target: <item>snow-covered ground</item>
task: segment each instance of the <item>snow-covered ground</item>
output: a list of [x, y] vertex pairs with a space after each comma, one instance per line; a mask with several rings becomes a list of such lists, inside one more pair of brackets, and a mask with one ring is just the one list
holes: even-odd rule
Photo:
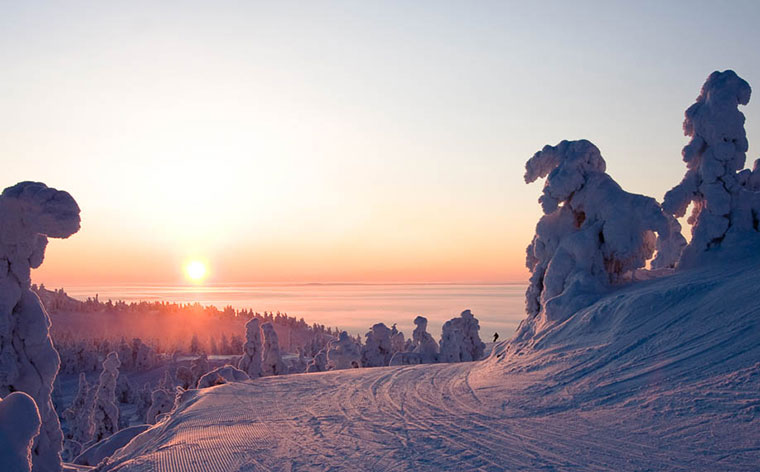
[[529, 340], [497, 345], [488, 360], [470, 363], [416, 365], [270, 377], [191, 391], [172, 415], [133, 440], [99, 468], [112, 471], [391, 470], [756, 470], [760, 460], [760, 297], [760, 244], [718, 253], [721, 261], [618, 289]]

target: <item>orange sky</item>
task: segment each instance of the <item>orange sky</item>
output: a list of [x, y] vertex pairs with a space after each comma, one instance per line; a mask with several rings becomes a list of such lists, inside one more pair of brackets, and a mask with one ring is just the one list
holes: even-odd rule
[[[747, 45], [758, 44], [758, 27], [738, 9], [693, 9], [687, 17], [675, 3], [655, 2], [646, 5], [600, 2], [590, 5], [487, 1], [470, 4], [455, 2], [305, 2], [296, 6], [281, 2], [199, 3], [178, 8], [171, 2], [11, 3], [0, 14], [0, 140], [4, 187], [28, 179], [70, 192], [82, 208], [82, 230], [67, 241], [51, 241], [43, 267], [33, 273], [34, 280], [56, 286], [91, 284], [185, 283], [181, 268], [191, 258], [209, 263], [209, 282], [496, 282], [525, 281], [524, 253], [541, 212], [537, 200], [542, 183], [523, 183], [524, 164], [539, 148], [566, 139], [589, 139], [601, 149], [609, 174], [627, 190], [659, 198], [684, 176], [682, 118], [709, 72], [730, 67], [751, 83], [760, 83], [760, 63]], [[694, 35], [693, 31], [721, 31], [730, 26], [732, 35]], [[760, 119], [752, 103], [744, 111], [750, 124]], [[748, 128], [750, 144], [760, 139], [760, 129]]]

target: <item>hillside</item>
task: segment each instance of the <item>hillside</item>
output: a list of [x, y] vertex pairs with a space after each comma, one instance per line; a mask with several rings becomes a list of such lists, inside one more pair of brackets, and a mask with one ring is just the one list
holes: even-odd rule
[[537, 469], [630, 470], [653, 469], [686, 470], [753, 470], [760, 461], [760, 305], [756, 292], [760, 284], [760, 245], [752, 244], [730, 253], [723, 251], [708, 265], [618, 289], [557, 325], [547, 327], [528, 340], [502, 342], [485, 362], [380, 368], [263, 378], [188, 392], [172, 416], [141, 435], [117, 453], [99, 470], [118, 471], [386, 470], [506, 470]]

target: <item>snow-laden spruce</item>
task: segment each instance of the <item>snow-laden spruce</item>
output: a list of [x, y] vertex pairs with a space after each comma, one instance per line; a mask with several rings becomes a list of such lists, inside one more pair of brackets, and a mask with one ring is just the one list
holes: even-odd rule
[[443, 324], [439, 358], [441, 362], [467, 362], [481, 359], [485, 350], [485, 345], [481, 340], [479, 336], [479, 322], [472, 314], [470, 310], [465, 310], [459, 316], [448, 321]]
[[116, 385], [119, 372], [120, 361], [117, 352], [110, 352], [107, 356], [103, 363], [103, 370], [100, 375], [97, 387], [95, 405], [91, 414], [93, 435], [92, 436], [92, 443], [96, 443], [110, 436], [119, 430], [119, 408], [116, 399]]
[[749, 170], [739, 171], [744, 168], [748, 143], [744, 127], [745, 118], [737, 106], [746, 104], [750, 101], [751, 87], [732, 70], [722, 72], [714, 71], [706, 80], [695, 103], [686, 110], [683, 128], [685, 135], [692, 138], [682, 151], [683, 160], [688, 169], [682, 181], [665, 195], [663, 207], [667, 212], [678, 217], [684, 216], [690, 203], [693, 210], [687, 221], [692, 225], [692, 239], [684, 252], [681, 264], [691, 265], [698, 262], [707, 250], [724, 244], [724, 239], [736, 241], [742, 239], [741, 233], [757, 232], [760, 219], [760, 197], [756, 185], [759, 175]]
[[371, 327], [370, 331], [365, 334], [366, 340], [361, 352], [361, 367], [380, 367], [389, 365], [392, 356], [391, 331], [384, 323], [377, 323]]
[[202, 376], [198, 382], [197, 388], [201, 389], [230, 382], [239, 382], [251, 379], [245, 372], [231, 365], [225, 365], [214, 369]]
[[562, 321], [578, 309], [593, 302], [611, 285], [627, 277], [640, 268], [657, 252], [657, 256], [652, 262], [652, 268], [674, 267], [686, 242], [680, 232], [680, 226], [674, 217], [664, 212], [653, 198], [626, 192], [605, 172], [606, 164], [598, 148], [587, 140], [563, 141], [556, 146], [546, 146], [526, 163], [525, 182], [530, 183], [540, 178], [546, 178], [540, 201], [544, 214], [537, 224], [535, 237], [527, 249], [527, 267], [532, 273], [526, 296], [526, 310], [529, 316], [518, 331], [518, 335], [526, 335], [544, 323]]
[[37, 472], [61, 471], [62, 430], [51, 399], [52, 386], [61, 362], [49, 336], [50, 319], [36, 294], [31, 289], [30, 271], [43, 263], [48, 237], [66, 238], [77, 232], [80, 224], [79, 208], [71, 195], [35, 182], [22, 182], [4, 190], [0, 196], [0, 398], [17, 391], [28, 393], [35, 400], [42, 422], [40, 433], [35, 439], [32, 451], [33, 469]]
[[151, 424], [155, 424], [162, 415], [171, 412], [174, 406], [174, 399], [171, 393], [162, 389], [153, 390], [151, 397], [151, 405], [147, 412], [146, 423]]
[[34, 401], [28, 394], [21, 392], [13, 392], [0, 401], [0, 469], [6, 471], [22, 472], [31, 470], [32, 466], [31, 450], [34, 438], [39, 434], [41, 424], [39, 411]]
[[312, 359], [307, 366], [306, 373], [323, 372], [327, 370], [327, 355], [325, 350], [320, 350]]
[[283, 361], [281, 355], [278, 338], [274, 326], [270, 321], [261, 325], [261, 330], [263, 337], [262, 371], [262, 375], [266, 376], [273, 375], [281, 375], [289, 373], [287, 367]]
[[75, 397], [70, 407], [65, 410], [62, 414], [62, 417], [68, 421], [66, 422], [70, 425], [69, 429], [69, 433], [66, 438], [74, 438], [74, 431], [71, 427], [74, 421], [79, 415], [83, 414], [87, 396], [90, 388], [84, 373], [83, 372], [79, 374], [78, 389]]
[[439, 354], [439, 348], [438, 344], [430, 333], [427, 332], [427, 328], [428, 320], [422, 316], [417, 316], [414, 320], [415, 328], [412, 334], [412, 338], [414, 345], [414, 352], [419, 354], [421, 359], [421, 363], [434, 363], [438, 362]]
[[[242, 357], [239, 362], [238, 367], [243, 371], [251, 378], [259, 378], [262, 374], [261, 364], [262, 358], [262, 346], [259, 322], [258, 318], [253, 318], [246, 323], [246, 341], [244, 345], [244, 352]], [[222, 339], [226, 341], [226, 337]]]
[[413, 322], [416, 326], [412, 334], [411, 342], [406, 344], [404, 352], [395, 352], [390, 361], [390, 365], [411, 365], [433, 363], [439, 362], [439, 345], [427, 331], [427, 318], [418, 315]]
[[339, 370], [359, 367], [361, 360], [361, 347], [350, 337], [346, 331], [342, 331], [339, 336], [339, 340], [333, 340], [328, 343], [327, 357], [328, 363], [333, 370]]

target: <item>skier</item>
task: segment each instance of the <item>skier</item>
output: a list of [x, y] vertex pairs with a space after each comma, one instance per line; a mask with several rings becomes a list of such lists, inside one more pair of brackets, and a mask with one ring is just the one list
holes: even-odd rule
[[493, 340], [494, 344], [497, 340], [499, 336], [499, 335], [496, 331], [494, 334]]

